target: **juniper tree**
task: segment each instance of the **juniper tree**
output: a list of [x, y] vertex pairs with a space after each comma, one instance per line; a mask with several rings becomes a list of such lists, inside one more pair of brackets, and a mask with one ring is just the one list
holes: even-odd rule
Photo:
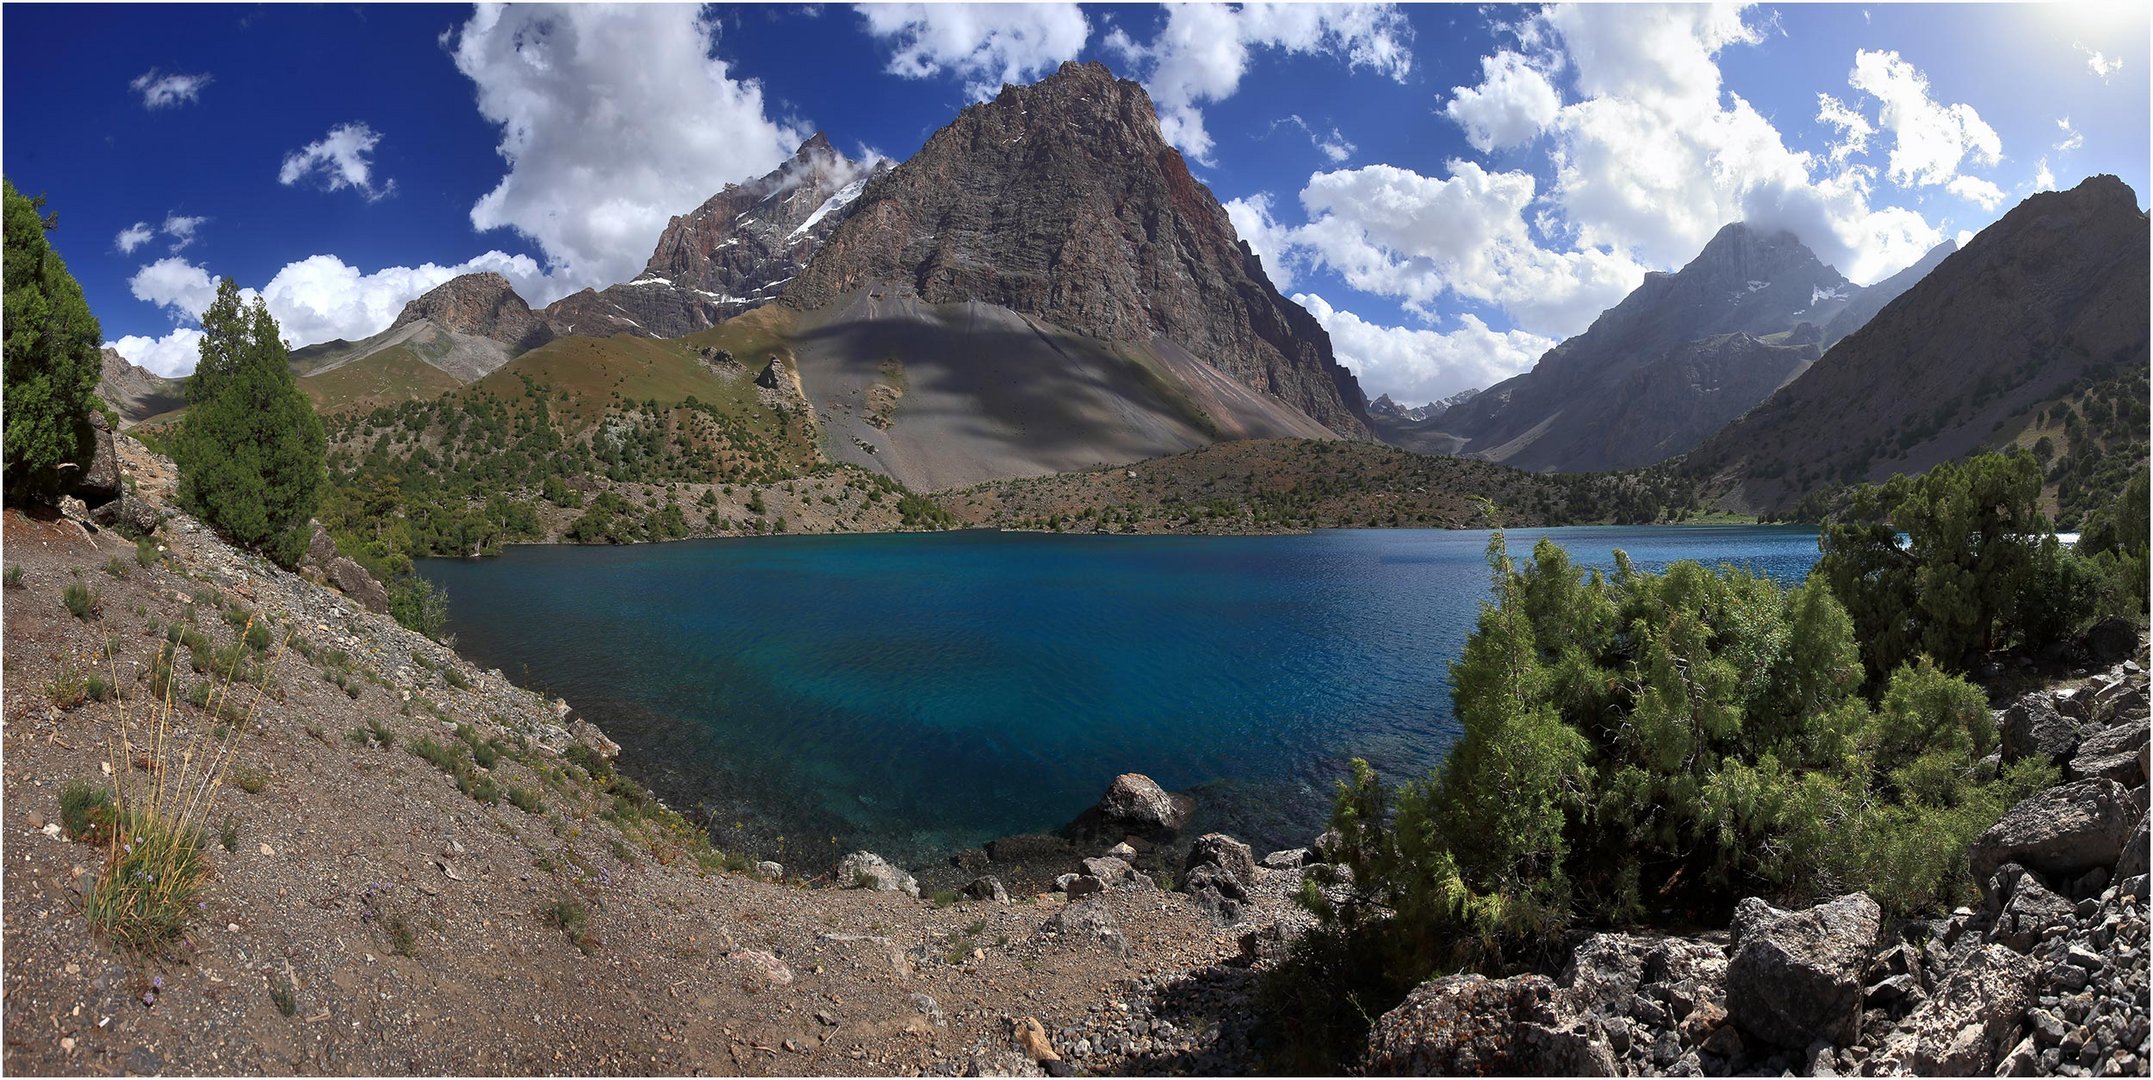
[[180, 470], [179, 499], [207, 523], [234, 542], [259, 550], [286, 567], [297, 563], [310, 541], [309, 524], [326, 478], [324, 429], [321, 420], [295, 382], [278, 326], [260, 298], [246, 305], [229, 277], [220, 283], [216, 298], [202, 317], [201, 359], [188, 388], [189, 407], [172, 441], [173, 457]]
[[49, 491], [58, 486], [57, 465], [84, 460], [89, 444], [88, 413], [97, 406], [94, 394], [100, 375], [100, 326], [89, 310], [79, 286], [45, 236], [56, 222], [41, 213], [42, 200], [23, 196], [11, 183], [0, 179], [4, 192], [4, 336], [5, 479], [8, 495]]

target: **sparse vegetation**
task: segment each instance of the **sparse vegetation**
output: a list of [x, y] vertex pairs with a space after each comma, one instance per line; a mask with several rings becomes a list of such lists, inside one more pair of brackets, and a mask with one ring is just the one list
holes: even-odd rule
[[96, 593], [80, 580], [70, 582], [63, 591], [63, 603], [67, 611], [76, 618], [85, 621], [97, 618], [102, 614], [102, 602]]

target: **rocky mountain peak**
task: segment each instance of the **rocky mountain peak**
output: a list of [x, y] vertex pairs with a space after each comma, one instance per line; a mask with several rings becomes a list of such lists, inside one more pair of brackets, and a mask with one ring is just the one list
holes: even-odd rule
[[1096, 63], [1068, 63], [1038, 84], [1005, 87], [994, 99], [968, 107], [913, 157], [873, 184], [816, 258], [786, 290], [785, 303], [803, 310], [825, 307], [846, 293], [869, 286], [895, 286], [933, 305], [975, 300], [1043, 319], [1084, 336], [1123, 343], [1168, 339], [1251, 388], [1273, 395], [1340, 434], [1365, 437], [1369, 431], [1364, 399], [1353, 376], [1334, 361], [1327, 333], [1302, 309], [1282, 297], [1241, 243], [1222, 207], [1162, 137], [1148, 93]]
[[423, 319], [446, 331], [491, 339], [519, 352], [549, 341], [554, 334], [541, 317], [533, 312], [504, 277], [491, 271], [460, 275], [407, 303], [389, 329], [394, 330]]
[[819, 131], [774, 171], [744, 183], [729, 184], [694, 210], [670, 219], [642, 273], [630, 282], [568, 296], [547, 309], [547, 317], [565, 332], [600, 336], [623, 333], [676, 338], [771, 301], [819, 249], [824, 239], [841, 223], [870, 178], [887, 168], [886, 162], [858, 163], [849, 160]]

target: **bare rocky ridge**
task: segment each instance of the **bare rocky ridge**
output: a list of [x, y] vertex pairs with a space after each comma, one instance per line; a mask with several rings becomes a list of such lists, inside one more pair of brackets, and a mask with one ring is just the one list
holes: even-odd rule
[[159, 376], [129, 362], [116, 351], [108, 348], [102, 351], [100, 380], [97, 389], [97, 395], [117, 412], [123, 429], [148, 418], [182, 407], [186, 404], [184, 382]]
[[1280, 296], [1211, 193], [1191, 177], [1182, 158], [1162, 140], [1151, 101], [1138, 83], [1116, 79], [1103, 65], [1070, 63], [1037, 85], [1006, 87], [994, 101], [969, 107], [907, 161], [867, 184], [849, 218], [785, 290], [782, 303], [801, 312], [824, 308], [861, 289], [889, 288], [909, 292], [928, 304], [983, 302], [1042, 319], [1070, 332], [1111, 342], [1149, 345], [1163, 340], [1258, 391], [1270, 394], [1343, 436], [1370, 437], [1365, 404], [1356, 380], [1332, 357], [1328, 336], [1307, 312]]
[[511, 356], [545, 343], [556, 335], [546, 322], [530, 309], [505, 278], [493, 271], [460, 275], [408, 303], [388, 329], [392, 331], [422, 320], [451, 333], [492, 339], [507, 348]]
[[549, 305], [544, 315], [558, 333], [597, 336], [624, 333], [663, 338], [684, 336], [775, 299], [849, 215], [865, 183], [888, 165], [850, 162], [818, 132], [776, 171], [743, 184], [730, 184], [693, 211], [671, 218], [643, 272], [633, 280], [601, 290], [584, 290]]
[[1684, 465], [1730, 510], [1783, 510], [1819, 486], [1915, 473], [2007, 440], [2030, 422], [2029, 413], [2080, 382], [2094, 382], [2148, 363], [2148, 225], [2131, 189], [2114, 176], [2098, 176], [2068, 191], [2035, 194], [1986, 229], [1757, 409], [1695, 448]]
[[1401, 446], [1440, 451], [1447, 435], [1455, 452], [1534, 470], [1595, 471], [1646, 466], [1686, 450], [1743, 413], [1816, 360], [1831, 343], [1822, 329], [1861, 291], [1820, 261], [1791, 234], [1734, 223], [1723, 228], [1693, 261], [1674, 274], [1651, 273], [1632, 294], [1597, 318], [1589, 329], [1549, 350], [1533, 368], [1393, 437]]

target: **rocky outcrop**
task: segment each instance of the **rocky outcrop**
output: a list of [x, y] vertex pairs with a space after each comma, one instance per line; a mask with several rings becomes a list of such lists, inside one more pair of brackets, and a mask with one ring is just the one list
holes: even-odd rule
[[2068, 191], [2036, 193], [1984, 230], [1767, 401], [1690, 452], [1683, 465], [1726, 508], [1784, 510], [1818, 487], [1916, 473], [1991, 445], [2025, 427], [2033, 409], [2083, 386], [2147, 366], [2148, 225], [2135, 193], [2115, 176], [2098, 176]]
[[730, 184], [695, 209], [670, 219], [642, 273], [630, 281], [599, 290], [584, 290], [549, 305], [545, 318], [561, 332], [599, 337], [622, 333], [665, 338], [687, 335], [774, 300], [850, 213], [866, 182], [888, 164], [850, 162], [819, 132], [776, 170], [746, 183]]
[[447, 332], [490, 339], [506, 347], [511, 355], [542, 345], [557, 335], [544, 319], [532, 311], [507, 280], [496, 272], [462, 274], [407, 303], [389, 329], [393, 330], [424, 320]]
[[862, 851], [849, 854], [840, 861], [834, 874], [839, 887], [902, 892], [915, 898], [919, 896], [919, 889], [916, 879], [910, 874], [896, 867], [880, 856], [869, 852]]
[[2019, 1031], [2023, 1013], [2032, 1002], [2033, 960], [1998, 943], [1984, 945], [1973, 951], [1907, 1019], [1902, 1030], [1886, 1039], [1871, 1068], [1876, 1073], [1910, 1072], [1919, 1075], [1980, 1075], [1989, 1073]]
[[1354, 376], [1335, 361], [1328, 336], [1311, 315], [1279, 294], [1212, 194], [1191, 176], [1181, 156], [1163, 141], [1151, 100], [1139, 83], [1115, 78], [1104, 65], [1069, 63], [1035, 86], [1006, 86], [994, 100], [969, 107], [907, 161], [867, 184], [850, 216], [785, 290], [782, 303], [799, 311], [827, 308], [857, 290], [881, 288], [913, 294], [929, 305], [974, 301], [1041, 318], [1073, 333], [1110, 342], [1148, 343], [1164, 338], [1249, 387], [1273, 396], [1342, 435], [1369, 437], [1365, 402]]

